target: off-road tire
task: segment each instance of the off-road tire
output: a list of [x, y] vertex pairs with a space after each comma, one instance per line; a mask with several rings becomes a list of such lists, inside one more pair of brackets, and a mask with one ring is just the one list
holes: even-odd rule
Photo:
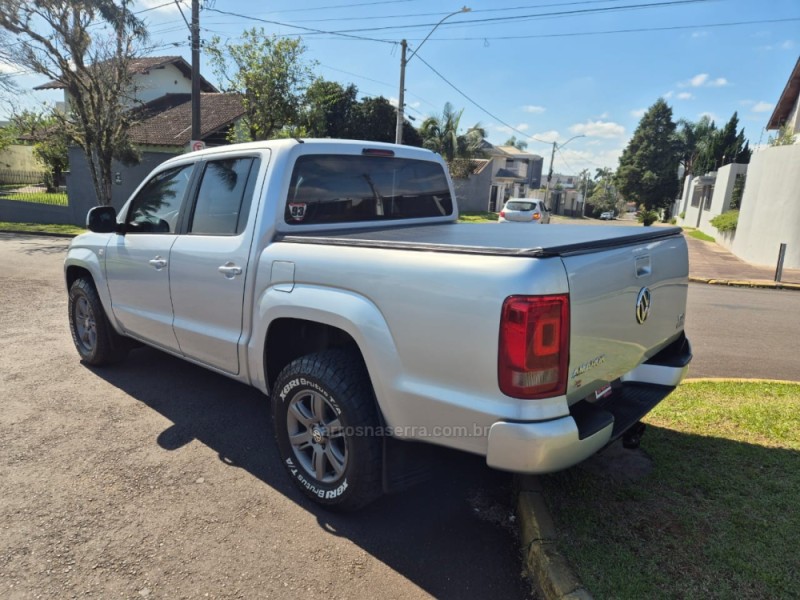
[[[276, 440], [282, 461], [290, 477], [301, 491], [320, 505], [346, 511], [356, 510], [377, 499], [382, 493], [382, 441], [377, 407], [368, 373], [362, 359], [357, 353], [341, 349], [332, 349], [298, 358], [285, 367], [276, 380], [272, 394], [272, 410]], [[315, 401], [320, 408], [319, 415], [309, 408]], [[320, 463], [325, 467], [317, 470]], [[296, 442], [290, 441], [290, 434]]]
[[94, 284], [90, 278], [77, 278], [70, 287], [68, 309], [70, 329], [74, 344], [83, 362], [95, 366], [100, 366], [119, 362], [127, 356], [130, 346], [127, 338], [117, 333], [109, 322]]

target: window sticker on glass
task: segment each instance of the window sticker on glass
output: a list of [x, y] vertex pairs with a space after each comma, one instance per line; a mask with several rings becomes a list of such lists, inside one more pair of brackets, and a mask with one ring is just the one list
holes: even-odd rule
[[288, 203], [289, 215], [293, 221], [302, 221], [305, 217], [307, 205], [306, 203]]

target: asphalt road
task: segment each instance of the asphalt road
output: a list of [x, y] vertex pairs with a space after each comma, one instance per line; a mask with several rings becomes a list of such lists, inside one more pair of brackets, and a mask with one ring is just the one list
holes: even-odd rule
[[800, 380], [800, 292], [787, 290], [754, 289], [698, 284], [690, 284], [685, 329], [692, 344], [694, 356], [689, 373], [689, 377], [728, 377]]
[[254, 390], [152, 349], [135, 350], [126, 362], [113, 368], [90, 369], [80, 364], [69, 335], [61, 266], [68, 240], [0, 234], [0, 399], [0, 441], [0, 597], [12, 599], [41, 597], [210, 598], [324, 597], [329, 598], [529, 598], [514, 532], [511, 476], [488, 469], [480, 457], [441, 451], [436, 477], [428, 483], [382, 499], [355, 515], [341, 515], [322, 510], [295, 491], [278, 461], [264, 396]]

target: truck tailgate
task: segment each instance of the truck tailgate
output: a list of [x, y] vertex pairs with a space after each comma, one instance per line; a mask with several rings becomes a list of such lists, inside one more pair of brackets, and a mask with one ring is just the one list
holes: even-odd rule
[[688, 286], [688, 257], [686, 242], [681, 234], [600, 250], [561, 254], [569, 280], [571, 333], [567, 395], [570, 403], [576, 402], [623, 375], [654, 355], [682, 334]]

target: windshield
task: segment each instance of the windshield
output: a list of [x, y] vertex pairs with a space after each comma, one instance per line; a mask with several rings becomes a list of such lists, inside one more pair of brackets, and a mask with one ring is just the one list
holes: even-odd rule
[[525, 211], [531, 211], [535, 209], [536, 205], [532, 202], [511, 201], [506, 204], [506, 209], [512, 210]]
[[446, 216], [453, 214], [453, 202], [444, 170], [439, 163], [421, 160], [353, 155], [307, 155], [298, 158], [293, 171], [285, 212], [285, 220], [289, 225], [373, 221]]

